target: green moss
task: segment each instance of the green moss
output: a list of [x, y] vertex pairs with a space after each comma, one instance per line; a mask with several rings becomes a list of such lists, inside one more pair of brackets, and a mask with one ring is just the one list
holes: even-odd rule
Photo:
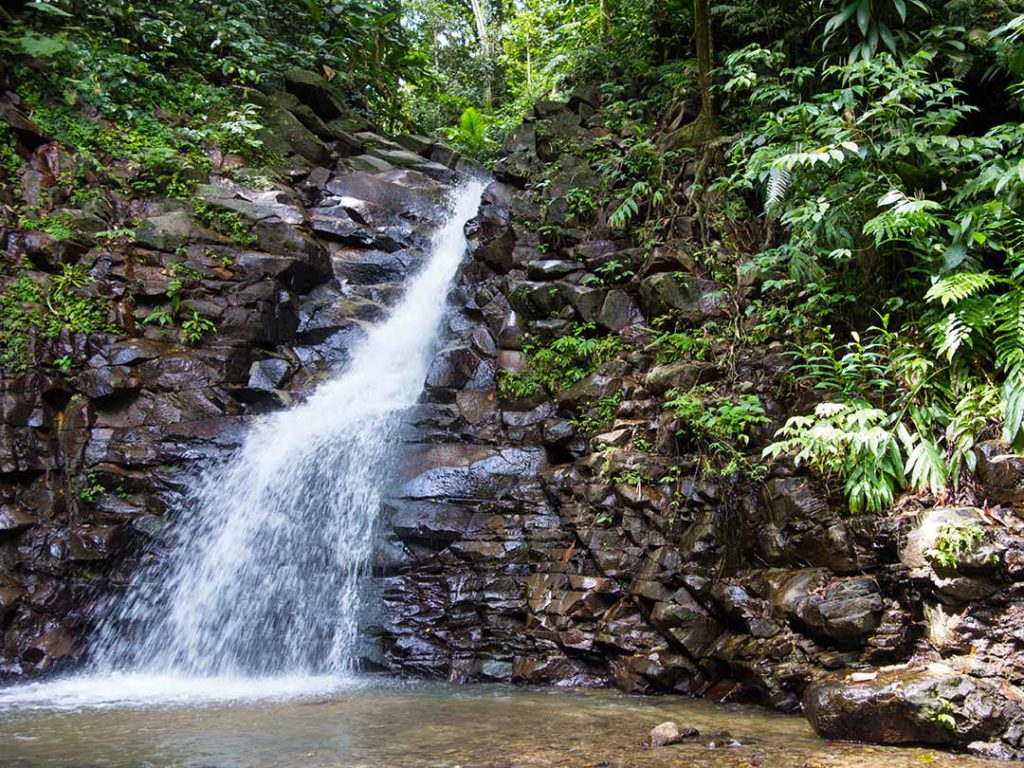
[[20, 218], [18, 224], [21, 229], [25, 230], [45, 232], [58, 241], [71, 239], [75, 233], [72, 227], [72, 219], [69, 214], [62, 212], [56, 212], [38, 219], [25, 216]]
[[201, 223], [229, 239], [233, 244], [243, 247], [247, 247], [256, 243], [258, 238], [252, 231], [252, 225], [239, 213], [210, 207], [206, 202], [195, 197], [192, 201], [193, 210], [196, 217]]
[[63, 330], [79, 333], [117, 331], [107, 322], [108, 308], [103, 299], [82, 294], [81, 289], [93, 281], [79, 265], [65, 265], [61, 274], [53, 277], [51, 289], [47, 292], [22, 266], [0, 291], [0, 369], [13, 373], [22, 373], [32, 368], [35, 362], [30, 352], [31, 342], [34, 337], [55, 338]]

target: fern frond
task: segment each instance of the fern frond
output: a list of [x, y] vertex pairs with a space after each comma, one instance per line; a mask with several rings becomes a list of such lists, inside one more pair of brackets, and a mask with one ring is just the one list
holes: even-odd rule
[[623, 229], [639, 214], [639, 206], [636, 200], [631, 197], [627, 197], [611, 215], [608, 220], [608, 225], [614, 229]]
[[792, 173], [790, 169], [783, 166], [777, 165], [772, 167], [769, 173], [766, 192], [766, 200], [765, 207], [767, 211], [773, 210], [785, 200], [791, 186], [792, 180]]
[[927, 301], [940, 301], [943, 307], [959, 302], [979, 292], [990, 288], [999, 282], [999, 278], [989, 272], [974, 273], [962, 272], [941, 279], [934, 284], [924, 296]]
[[1016, 445], [1021, 435], [1021, 428], [1024, 423], [1024, 368], [1019, 367], [1009, 371], [1003, 386], [1001, 408], [1003, 419], [1003, 436], [1005, 441], [1011, 445]]
[[997, 297], [993, 305], [993, 314], [995, 322], [993, 333], [993, 343], [996, 353], [996, 362], [1004, 371], [1024, 370], [1024, 289], [1017, 288], [1001, 296]]
[[971, 337], [973, 330], [957, 313], [951, 313], [933, 327], [932, 331], [936, 340], [936, 351], [940, 356], [944, 356], [948, 362], [952, 360], [958, 350], [965, 345], [969, 347], [974, 345]]

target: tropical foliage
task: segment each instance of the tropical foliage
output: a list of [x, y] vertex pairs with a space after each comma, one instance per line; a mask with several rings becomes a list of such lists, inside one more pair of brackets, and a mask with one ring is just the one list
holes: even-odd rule
[[[185, 200], [199, 221], [243, 247], [253, 239], [237, 215], [207, 208], [194, 192], [218, 151], [270, 172], [279, 161], [265, 144], [266, 92], [297, 67], [318, 72], [358, 115], [388, 131], [433, 134], [485, 164], [498, 157], [505, 139], [538, 102], [581, 94], [598, 115], [586, 140], [554, 143], [545, 170], [530, 181], [539, 190], [559, 190], [540, 230], [541, 248], [556, 248], [582, 235], [632, 241], [635, 250], [590, 268], [585, 287], [629, 286], [682, 241], [687, 269], [724, 284], [731, 315], [699, 329], [676, 317], [650, 318], [654, 330], [640, 351], [589, 324], [576, 324], [562, 338], [526, 340], [523, 370], [503, 375], [503, 395], [523, 399], [568, 388], [617, 355], [644, 354], [663, 364], [685, 359], [722, 365], [742, 346], [776, 343], [789, 355], [797, 416], [784, 423], [763, 456], [819, 473], [845, 494], [853, 511], [882, 511], [907, 491], [942, 498], [969, 491], [977, 442], [994, 437], [1024, 451], [1024, 8], [1019, 0], [721, 0], [269, 0], [38, 1], [5, 5], [2, 75], [39, 131], [76, 152], [59, 179], [61, 200], [83, 205], [103, 185], [129, 198], [157, 195]], [[5, 367], [23, 371], [31, 334], [106, 330], [108, 315], [84, 272], [58, 272], [46, 286], [32, 283], [11, 263], [2, 301]], [[675, 390], [662, 405], [683, 424], [676, 440], [719, 455], [714, 471], [740, 471], [758, 464], [752, 438], [770, 418], [756, 397], [702, 386]], [[29, 200], [17, 180], [26, 162], [16, 126], [0, 120], [0, 170], [9, 224], [63, 241], [74, 239], [76, 222], [51, 201]], [[183, 343], [198, 344], [214, 330], [212, 321], [180, 306], [191, 278], [181, 273], [163, 306], [146, 321], [176, 328]], [[620, 403], [608, 399], [577, 419], [588, 428], [608, 420]], [[550, 139], [551, 126], [538, 118], [537, 134]], [[128, 229], [105, 235], [109, 243], [131, 235]]]

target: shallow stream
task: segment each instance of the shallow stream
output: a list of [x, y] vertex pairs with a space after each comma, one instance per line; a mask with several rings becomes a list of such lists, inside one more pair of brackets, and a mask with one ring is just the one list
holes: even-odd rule
[[[610, 691], [526, 690], [495, 686], [450, 687], [438, 685], [361, 682], [342, 684], [330, 679], [281, 679], [254, 685], [229, 679], [201, 683], [189, 679], [132, 677], [113, 680], [83, 678], [0, 691], [0, 765], [4, 768], [495, 768], [830, 768], [835, 767], [896, 768], [929, 765], [967, 767], [1004, 764], [924, 749], [886, 748], [830, 743], [818, 738], [803, 719], [752, 707], [716, 705], [677, 697], [636, 698]], [[667, 720], [700, 730], [701, 738], [655, 750], [641, 748], [641, 741], [653, 726]], [[727, 730], [730, 737], [712, 735]]]

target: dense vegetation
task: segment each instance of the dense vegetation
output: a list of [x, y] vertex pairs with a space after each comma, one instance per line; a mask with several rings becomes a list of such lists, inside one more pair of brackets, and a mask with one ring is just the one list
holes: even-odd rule
[[[567, 190], [565, 227], [629, 237], [652, 259], [663, 245], [688, 239], [694, 271], [727, 285], [737, 311], [730, 321], [697, 330], [670, 317], [656, 319], [658, 361], [711, 355], [723, 347], [783, 341], [794, 360], [794, 389], [808, 392], [806, 413], [788, 421], [764, 455], [812, 467], [843, 488], [852, 510], [882, 510], [907, 489], [940, 498], [969, 490], [976, 440], [1001, 434], [1007, 444], [1024, 449], [1024, 9], [1018, 0], [735, 0], [338, 0], [129, 2], [39, 0], [5, 5], [4, 78], [39, 131], [76, 151], [57, 192], [42, 200], [20, 185], [27, 149], [15, 123], [0, 121], [0, 177], [10, 224], [72, 238], [76, 223], [64, 209], [83, 206], [104, 186], [129, 196], [163, 195], [192, 201], [194, 184], [209, 170], [213, 148], [272, 170], [279, 160], [261, 138], [262, 107], [257, 93], [297, 67], [319, 71], [347, 98], [349, 107], [386, 130], [438, 134], [480, 161], [495, 160], [505, 139], [537, 100], [566, 97], [579, 85], [599, 88], [606, 132], [587, 145], [571, 149], [595, 169], [595, 182]], [[23, 338], [31, 332], [100, 331], [111, 325], [85, 274], [67, 266], [45, 287], [17, 277], [18, 264], [6, 264], [11, 277], [1, 299], [4, 367], [27, 369]], [[724, 472], [753, 470], [742, 451], [750, 428], [766, 420], [752, 398], [696, 389], [666, 399]], [[528, 344], [529, 370], [502, 382], [511, 397], [568, 386], [614, 354], [621, 342], [583, 327], [551, 346]], [[638, 270], [614, 261], [602, 267], [597, 279], [609, 286], [629, 281]], [[244, 240], [238, 221], [196, 206], [196, 215]], [[214, 329], [199, 314], [182, 322], [183, 337], [194, 343]], [[127, 230], [100, 233], [111, 240], [132, 235]], [[554, 163], [540, 184], [549, 183], [560, 171]], [[173, 310], [150, 321], [174, 322]]]

